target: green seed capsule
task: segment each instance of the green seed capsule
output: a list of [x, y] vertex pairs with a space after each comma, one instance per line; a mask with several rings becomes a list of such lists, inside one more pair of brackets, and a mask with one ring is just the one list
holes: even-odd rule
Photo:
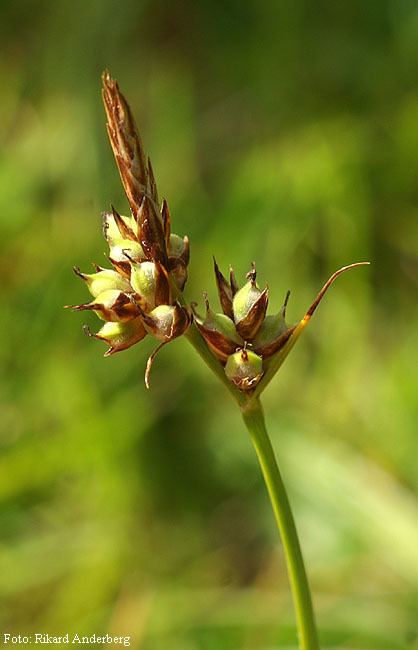
[[291, 292], [287, 292], [284, 303], [278, 314], [267, 316], [264, 320], [252, 344], [254, 351], [265, 359], [270, 358], [283, 347], [294, 329], [288, 327], [285, 318], [287, 303]]
[[127, 292], [131, 292], [131, 287], [128, 280], [115, 271], [106, 269], [101, 270], [93, 274], [82, 274], [78, 268], [74, 268], [75, 273], [85, 281], [91, 294], [95, 298], [105, 291], [110, 290], [115, 290]]
[[188, 274], [187, 267], [181, 258], [169, 258], [169, 272], [175, 283], [175, 284], [180, 291], [183, 291], [185, 285], [187, 280]]
[[136, 224], [134, 218], [119, 215], [115, 210], [111, 213], [107, 212], [103, 214], [103, 227], [104, 235], [110, 247], [117, 245], [117, 243], [122, 241], [131, 243], [136, 240], [135, 234], [136, 230]]
[[110, 346], [104, 356], [109, 356], [119, 351], [125, 350], [141, 340], [145, 337], [147, 333], [142, 322], [141, 318], [135, 318], [126, 322], [106, 322], [103, 326], [96, 334], [92, 334], [87, 330], [88, 335], [103, 341]]
[[94, 311], [99, 318], [105, 321], [120, 322], [127, 321], [139, 316], [139, 309], [136, 305], [132, 303], [131, 298], [123, 292], [116, 290], [106, 290], [98, 295], [92, 302], [86, 304], [71, 306], [75, 311], [85, 311], [87, 310]]
[[138, 242], [129, 240], [116, 240], [115, 245], [111, 246], [110, 249], [109, 258], [113, 266], [123, 275], [128, 278], [130, 277], [131, 269], [131, 263], [144, 261], [145, 257], [142, 247]]
[[187, 238], [183, 239], [179, 235], [172, 233], [169, 240], [169, 256], [177, 257], [181, 257], [185, 252], [188, 245], [188, 241]]
[[178, 304], [173, 305], [159, 305], [148, 314], [141, 310], [141, 316], [146, 330], [159, 340], [164, 341], [169, 341], [183, 334], [190, 324], [190, 319], [186, 310]]
[[253, 342], [254, 349], [264, 348], [272, 343], [288, 329], [284, 318], [281, 313], [274, 315], [266, 316]]
[[253, 389], [257, 385], [263, 374], [263, 370], [262, 359], [258, 355], [251, 351], [245, 349], [241, 349], [228, 357], [225, 369], [225, 373], [229, 380], [233, 382], [241, 391], [245, 392]]
[[133, 290], [141, 296], [146, 301], [146, 311], [152, 310], [155, 306], [156, 280], [156, 265], [152, 262], [144, 262], [137, 264], [132, 264], [131, 269], [131, 275], [130, 282]]
[[255, 337], [265, 317], [268, 303], [268, 288], [261, 292], [255, 281], [255, 270], [250, 274], [250, 280], [234, 295], [232, 305], [234, 319], [238, 333], [246, 340], [250, 340]]
[[222, 363], [226, 361], [228, 356], [234, 352], [239, 347], [243, 346], [244, 342], [237, 332], [233, 321], [225, 314], [215, 313], [210, 309], [209, 302], [205, 293], [206, 313], [205, 321], [195, 314], [195, 321], [198, 328], [210, 348]]

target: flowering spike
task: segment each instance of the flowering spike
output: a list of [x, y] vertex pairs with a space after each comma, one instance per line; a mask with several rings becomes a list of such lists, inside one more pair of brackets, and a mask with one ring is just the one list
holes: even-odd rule
[[[342, 268], [333, 274], [323, 287], [299, 324], [289, 327], [286, 323], [286, 311], [291, 291], [287, 291], [282, 307], [276, 315], [266, 316], [268, 300], [268, 288], [261, 291], [257, 284], [255, 262], [247, 275], [247, 283], [239, 290], [231, 268], [230, 285], [222, 275], [214, 261], [216, 278], [220, 296], [228, 295], [228, 289], [232, 291], [232, 307], [234, 322], [223, 314], [213, 314], [205, 297], [207, 315], [204, 320], [195, 314], [195, 322], [208, 346], [225, 367], [226, 376], [243, 392], [252, 392], [256, 395], [260, 394], [287, 356], [328, 289], [337, 277], [348, 269], [368, 264], [368, 262], [355, 263]], [[237, 341], [237, 337], [241, 338], [240, 349], [232, 350]]]
[[[183, 334], [191, 323], [191, 317], [186, 308], [173, 300], [181, 292], [187, 279], [187, 267], [189, 260], [189, 239], [171, 233], [170, 217], [167, 202], [163, 201], [160, 214], [157, 186], [150, 158], [146, 156], [132, 113], [115, 80], [105, 71], [103, 75], [103, 98], [107, 119], [107, 130], [124, 189], [131, 209], [131, 216], [122, 216], [112, 205], [111, 212], [103, 213], [103, 234], [110, 248], [109, 257], [113, 270], [94, 265], [95, 273], [85, 274], [76, 266], [74, 272], [85, 281], [94, 299], [89, 303], [73, 306], [73, 309], [94, 311], [105, 323], [97, 334], [93, 334], [87, 329], [86, 334], [106, 341], [109, 346], [106, 357], [139, 341], [149, 332], [165, 343]], [[153, 360], [155, 353], [149, 361], [147, 378]]]

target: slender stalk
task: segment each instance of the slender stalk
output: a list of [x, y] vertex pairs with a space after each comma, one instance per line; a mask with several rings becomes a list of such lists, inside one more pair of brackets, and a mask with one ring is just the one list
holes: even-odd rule
[[296, 528], [288, 498], [265, 424], [263, 409], [259, 398], [248, 402], [247, 408], [242, 408], [243, 418], [249, 432], [258, 457], [271, 502], [284, 549], [287, 566], [294, 602], [300, 646], [301, 650], [319, 650], [319, 645], [310, 590]]

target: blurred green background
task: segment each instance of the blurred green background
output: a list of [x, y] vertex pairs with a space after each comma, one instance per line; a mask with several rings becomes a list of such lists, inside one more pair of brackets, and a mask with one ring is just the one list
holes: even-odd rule
[[298, 320], [323, 282], [340, 265], [369, 258], [374, 264], [340, 278], [265, 396], [268, 426], [287, 482], [312, 583], [323, 648], [394, 650], [418, 647], [417, 423], [418, 145], [418, 4], [412, 0], [352, 0], [347, 3], [306, 0], [161, 2], [140, 0], [1, 2], [0, 116], [1, 322], [1, 550], [0, 555], [1, 631], [132, 635], [132, 647], [142, 650], [267, 650], [296, 648], [293, 613], [283, 557], [256, 459], [234, 404], [184, 339], [164, 348], [154, 367], [150, 392], [143, 384], [144, 363], [154, 345], [150, 338], [120, 355], [103, 360], [104, 346], [82, 336], [81, 324], [99, 325], [93, 314], [69, 314], [61, 306], [85, 301], [88, 293], [70, 270], [74, 264], [88, 271], [91, 261], [102, 263], [106, 247], [100, 231], [100, 214], [112, 202], [123, 213], [127, 208], [106, 135], [100, 96], [100, 72], [108, 66], [130, 101], [154, 165], [161, 194], [169, 199], [175, 233], [190, 235], [192, 246], [188, 297], [199, 301], [204, 288], [216, 302], [211, 257], [214, 252], [223, 270], [233, 264], [241, 280], [255, 258], [261, 283], [269, 282], [272, 307], [279, 306], [288, 287], [292, 290], [289, 319]]

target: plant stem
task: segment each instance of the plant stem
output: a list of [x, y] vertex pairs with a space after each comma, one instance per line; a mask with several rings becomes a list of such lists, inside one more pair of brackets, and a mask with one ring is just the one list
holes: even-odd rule
[[275, 517], [283, 545], [294, 602], [300, 646], [301, 650], [319, 650], [319, 645], [310, 591], [302, 554], [291, 508], [266, 427], [261, 403], [259, 399], [254, 399], [248, 402], [247, 408], [242, 407], [243, 418], [249, 432], [258, 457], [273, 509]]

